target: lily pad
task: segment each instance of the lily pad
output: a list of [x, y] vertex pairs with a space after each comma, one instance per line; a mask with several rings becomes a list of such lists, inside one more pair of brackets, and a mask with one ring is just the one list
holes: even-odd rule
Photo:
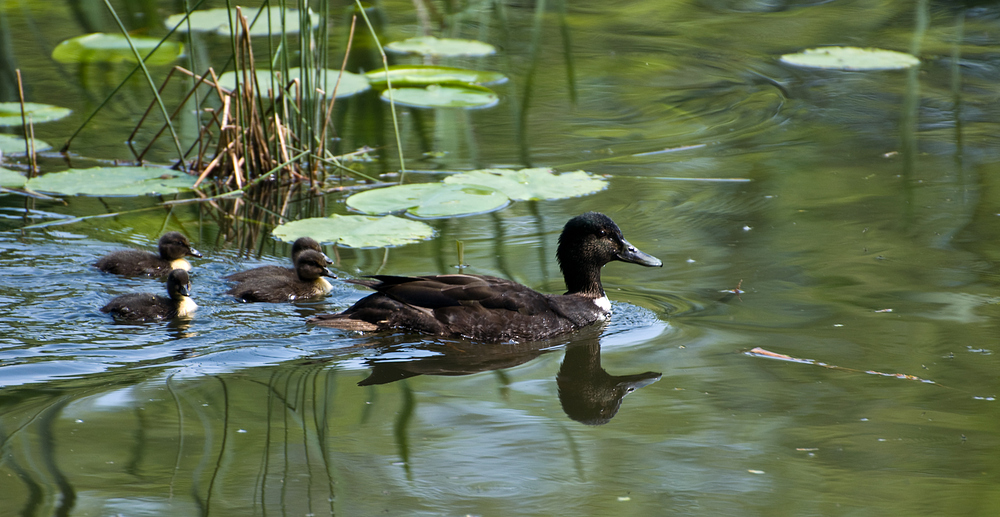
[[[367, 90], [371, 87], [366, 76], [345, 71], [340, 79], [340, 85], [336, 84], [341, 70], [326, 69], [325, 74], [325, 86], [323, 82], [324, 77], [320, 75], [319, 84], [313, 84], [313, 88], [324, 88], [330, 94], [336, 86], [336, 98], [351, 96]], [[288, 77], [281, 76], [278, 71], [266, 70], [257, 70], [256, 75], [258, 88], [257, 95], [265, 95], [271, 89], [273, 84], [278, 87], [284, 87], [289, 81], [301, 78], [301, 69], [296, 67], [288, 70]], [[232, 90], [236, 88], [236, 72], [226, 72], [219, 79], [220, 86]], [[274, 84], [272, 82], [272, 71], [275, 78]], [[279, 76], [281, 81], [276, 81]]]
[[[470, 85], [430, 85], [423, 88], [412, 87], [408, 88], [392, 88], [392, 100], [397, 104], [421, 108], [485, 108], [493, 106], [498, 103], [498, 97], [493, 91], [485, 87]], [[384, 90], [381, 95], [384, 100], [389, 101], [389, 90]]]
[[431, 183], [402, 185], [370, 190], [347, 197], [346, 203], [349, 208], [371, 214], [383, 214], [405, 210], [411, 215], [427, 218], [447, 217], [483, 213], [498, 209], [509, 203], [507, 196], [489, 187], [458, 184]]
[[[69, 109], [45, 104], [26, 102], [24, 106], [26, 116], [30, 117], [31, 122], [38, 123], [52, 121], [61, 119], [67, 116], [72, 112]], [[15, 102], [0, 102], [0, 126], [18, 126], [22, 125], [21, 112], [21, 107], [19, 103]]]
[[[217, 8], [191, 12], [188, 21], [184, 20], [185, 14], [179, 14], [168, 17], [165, 23], [168, 28], [176, 27], [179, 32], [212, 32], [222, 35], [230, 35], [230, 20], [235, 21], [236, 17], [235, 8], [230, 18], [230, 10], [225, 8]], [[250, 36], [267, 36], [273, 34], [277, 35], [282, 32], [281, 27], [282, 11], [281, 7], [271, 7], [263, 12], [257, 8], [241, 7], [242, 13], [250, 25]], [[284, 14], [284, 33], [293, 34], [299, 32], [300, 22], [300, 12], [295, 9], [285, 9]], [[320, 18], [310, 11], [312, 28], [319, 26]]]
[[0, 187], [17, 188], [23, 188], [26, 182], [26, 177], [18, 172], [12, 170], [0, 168]]
[[86, 169], [71, 169], [60, 172], [46, 174], [30, 179], [25, 187], [33, 191], [55, 193], [67, 195], [120, 196], [135, 196], [153, 194], [172, 194], [192, 189], [196, 178], [185, 173], [163, 168], [127, 166], [129, 167], [98, 167]]
[[[389, 79], [394, 87], [401, 87], [424, 86], [435, 84], [487, 84], [500, 83], [507, 80], [506, 76], [498, 72], [469, 70], [460, 68], [422, 65], [395, 65], [389, 67], [388, 72]], [[374, 87], [383, 88], [387, 85], [385, 68], [365, 73]]]
[[583, 171], [579, 171], [556, 174], [549, 168], [530, 168], [518, 170], [498, 169], [484, 169], [449, 176], [443, 181], [447, 184], [462, 184], [486, 186], [503, 193], [512, 200], [548, 200], [561, 199], [586, 195], [602, 190], [607, 187], [607, 181]]
[[[137, 61], [128, 40], [124, 35], [117, 34], [93, 33], [76, 37], [60, 42], [53, 51], [52, 58], [56, 61], [62, 63], [83, 63], [106, 62], [116, 63]], [[178, 58], [183, 50], [183, 46], [179, 43], [168, 41], [161, 42], [158, 38], [135, 36], [129, 38], [138, 51], [143, 56], [153, 53], [145, 62], [149, 64], [169, 64]]]
[[782, 55], [780, 61], [798, 67], [844, 70], [886, 70], [903, 69], [919, 65], [921, 60], [910, 54], [888, 50], [870, 48], [866, 49], [854, 47], [823, 47], [819, 48], [808, 49], [798, 53]]
[[392, 216], [379, 217], [352, 215], [348, 216], [332, 215], [328, 217], [303, 219], [277, 226], [272, 232], [275, 237], [285, 242], [293, 242], [300, 237], [309, 236], [323, 243], [335, 243], [341, 246], [356, 248], [363, 248], [397, 246], [429, 239], [434, 236], [434, 229], [425, 223]]
[[495, 47], [489, 44], [474, 40], [447, 38], [438, 38], [431, 36], [422, 36], [389, 43], [385, 46], [385, 50], [397, 53], [405, 53], [444, 57], [467, 56], [483, 56], [495, 54]]
[[[18, 136], [0, 134], [0, 153], [8, 155], [22, 154], [26, 153], [26, 140]], [[35, 152], [40, 152], [52, 149], [49, 144], [36, 138], [34, 141], [34, 148]]]

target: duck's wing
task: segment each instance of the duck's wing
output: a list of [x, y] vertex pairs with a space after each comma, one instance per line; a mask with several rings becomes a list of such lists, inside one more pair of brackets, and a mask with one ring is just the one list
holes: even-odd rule
[[394, 328], [404, 328], [431, 334], [456, 336], [485, 341], [510, 341], [541, 340], [580, 326], [580, 322], [565, 318], [554, 302], [555, 297], [539, 293], [513, 281], [489, 276], [454, 274], [416, 277], [380, 276], [349, 281], [375, 289], [377, 293], [364, 298], [342, 313], [316, 316], [309, 321], [320, 325], [355, 330], [370, 330]]
[[294, 268], [272, 265], [259, 267], [230, 274], [222, 277], [225, 280], [235, 282], [242, 282], [256, 278], [267, 276], [279, 276], [293, 279], [297, 278]]

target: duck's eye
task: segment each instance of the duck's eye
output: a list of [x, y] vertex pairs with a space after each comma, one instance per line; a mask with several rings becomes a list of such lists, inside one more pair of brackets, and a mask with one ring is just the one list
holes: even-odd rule
[[607, 235], [607, 231], [602, 229], [603, 230], [599, 230], [598, 234], [600, 237], [604, 237]]

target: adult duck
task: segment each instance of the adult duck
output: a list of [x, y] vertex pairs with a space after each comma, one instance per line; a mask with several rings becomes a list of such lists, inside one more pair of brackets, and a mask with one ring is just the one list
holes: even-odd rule
[[568, 291], [562, 295], [542, 294], [516, 282], [490, 276], [459, 274], [408, 277], [376, 275], [368, 279], [347, 280], [377, 290], [341, 313], [315, 316], [306, 321], [322, 326], [361, 331], [405, 329], [441, 336], [461, 337], [478, 341], [499, 342], [545, 340], [610, 317], [611, 305], [601, 285], [600, 270], [606, 264], [616, 260], [651, 267], [662, 267], [662, 261], [639, 250], [624, 239], [618, 226], [603, 213], [589, 212], [572, 219], [566, 224], [559, 238], [557, 257]]
[[[238, 272], [222, 277], [226, 280], [236, 282], [242, 282], [256, 278], [268, 277], [277, 275], [292, 279], [298, 276], [294, 267], [286, 267], [274, 265], [269, 265]], [[322, 251], [320, 244], [315, 240], [309, 237], [301, 237], [293, 243], [291, 251], [291, 257], [293, 266], [295, 265], [300, 254], [307, 250], [311, 250], [322, 254], [326, 265], [334, 263]]]
[[114, 298], [100, 310], [105, 313], [110, 313], [115, 319], [130, 321], [156, 321], [190, 316], [198, 306], [190, 297], [191, 287], [189, 274], [183, 269], [174, 269], [168, 274], [166, 284], [168, 297], [146, 293], [133, 293], [119, 296]]
[[124, 276], [143, 276], [160, 277], [168, 274], [175, 269], [190, 271], [191, 267], [190, 263], [185, 260], [184, 256], [202, 257], [201, 253], [192, 248], [187, 238], [179, 232], [167, 232], [159, 239], [158, 248], [158, 254], [134, 249], [115, 251], [99, 259], [94, 265], [101, 271]]
[[226, 292], [243, 302], [267, 302], [274, 303], [287, 302], [320, 296], [329, 293], [332, 289], [332, 285], [323, 277], [338, 278], [326, 266], [327, 257], [320, 252], [312, 250], [304, 250], [296, 259], [295, 278], [290, 278], [282, 272], [272, 275], [258, 275], [243, 281]]

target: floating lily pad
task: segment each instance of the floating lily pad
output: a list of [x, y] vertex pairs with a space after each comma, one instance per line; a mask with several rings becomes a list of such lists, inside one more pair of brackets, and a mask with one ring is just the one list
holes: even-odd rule
[[[177, 26], [177, 30], [181, 32], [214, 32], [221, 35], [230, 35], [230, 19], [236, 20], [235, 8], [230, 18], [230, 10], [225, 8], [217, 8], [191, 12], [188, 21], [184, 21], [184, 14], [179, 14], [168, 17], [165, 23], [169, 29]], [[250, 25], [250, 36], [267, 36], [273, 34], [277, 35], [282, 32], [281, 26], [282, 12], [281, 7], [272, 7], [261, 13], [261, 9], [242, 7], [241, 12]], [[284, 33], [293, 34], [299, 31], [300, 24], [299, 11], [295, 9], [287, 9], [284, 13]], [[310, 11], [312, 28], [318, 27], [320, 18]]]
[[[470, 85], [431, 85], [424, 88], [392, 88], [392, 100], [397, 104], [421, 108], [484, 108], [494, 106], [498, 101], [498, 97], [493, 91], [485, 87]], [[389, 90], [384, 90], [381, 95], [384, 100], [389, 101]]]
[[491, 188], [473, 185], [430, 183], [393, 186], [371, 190], [352, 195], [346, 201], [347, 207], [370, 214], [383, 214], [405, 210], [413, 216], [429, 218], [444, 217], [482, 213], [498, 209], [510, 202], [507, 196]]
[[919, 65], [921, 60], [910, 54], [874, 48], [865, 49], [854, 47], [824, 47], [805, 50], [795, 54], [787, 54], [780, 57], [781, 61], [788, 64], [801, 67], [843, 70], [884, 70], [903, 69]]
[[495, 47], [489, 44], [474, 40], [446, 38], [438, 38], [431, 36], [409, 38], [405, 40], [393, 42], [385, 45], [385, 50], [398, 53], [407, 53], [443, 57], [466, 56], [483, 56], [495, 54]]
[[[320, 83], [312, 85], [315, 92], [315, 88], [323, 88], [331, 94], [336, 86], [336, 98], [350, 96], [368, 90], [370, 85], [366, 76], [345, 71], [340, 79], [340, 85], [336, 83], [341, 70], [333, 70], [329, 69], [324, 71], [326, 84], [322, 82], [324, 77], [320, 75]], [[282, 88], [292, 80], [301, 78], [301, 69], [297, 67], [288, 70], [289, 77], [284, 77], [277, 71], [273, 71], [275, 80], [272, 84], [272, 70], [257, 70], [256, 75], [258, 88], [257, 95], [266, 95], [273, 85]], [[232, 90], [236, 88], [236, 72], [226, 72], [219, 79], [220, 86]], [[276, 79], [281, 78], [280, 82]]]
[[[38, 123], [58, 120], [67, 116], [72, 112], [69, 109], [45, 104], [26, 102], [24, 106], [26, 116], [30, 117], [31, 122]], [[16, 102], [0, 102], [0, 126], [22, 126], [21, 109], [20, 104]]]
[[301, 237], [308, 236], [322, 243], [330, 243], [355, 248], [398, 246], [432, 238], [434, 234], [434, 229], [425, 223], [392, 216], [379, 217], [351, 215], [352, 216], [332, 215], [328, 217], [303, 219], [277, 226], [272, 232], [275, 237], [285, 242], [292, 242]]
[[[52, 58], [58, 62], [64, 63], [123, 62], [138, 62], [125, 36], [120, 34], [93, 33], [76, 37], [60, 42], [53, 51]], [[144, 57], [155, 49], [154, 53], [145, 62], [149, 64], [167, 64], [173, 62], [182, 54], [183, 46], [179, 43], [168, 41], [162, 42], [157, 38], [134, 36], [130, 40], [139, 52]]]
[[30, 179], [26, 186], [29, 190], [70, 195], [117, 196], [135, 196], [151, 194], [171, 194], [192, 189], [196, 178], [182, 172], [162, 168], [128, 166], [130, 167], [98, 167], [86, 169], [71, 169], [60, 172], [46, 174]]
[[11, 188], [23, 188], [26, 182], [26, 177], [18, 172], [8, 169], [0, 168], [0, 186]]
[[[9, 155], [22, 154], [26, 154], [26, 140], [18, 136], [8, 135], [0, 135], [0, 153]], [[34, 141], [34, 148], [35, 152], [41, 152], [52, 148], [49, 144], [36, 138]]]
[[512, 200], [544, 200], [561, 199], [586, 195], [602, 190], [607, 187], [607, 181], [583, 171], [579, 171], [556, 174], [549, 168], [531, 168], [518, 170], [496, 169], [484, 169], [450, 176], [444, 179], [446, 184], [465, 184], [486, 186], [503, 193]]
[[[389, 67], [388, 72], [389, 79], [394, 87], [401, 87], [424, 86], [435, 84], [485, 84], [500, 83], [506, 81], [507, 77], [498, 72], [469, 70], [460, 68], [419, 65], [395, 65]], [[365, 73], [374, 87], [385, 88], [387, 81], [385, 68]]]

